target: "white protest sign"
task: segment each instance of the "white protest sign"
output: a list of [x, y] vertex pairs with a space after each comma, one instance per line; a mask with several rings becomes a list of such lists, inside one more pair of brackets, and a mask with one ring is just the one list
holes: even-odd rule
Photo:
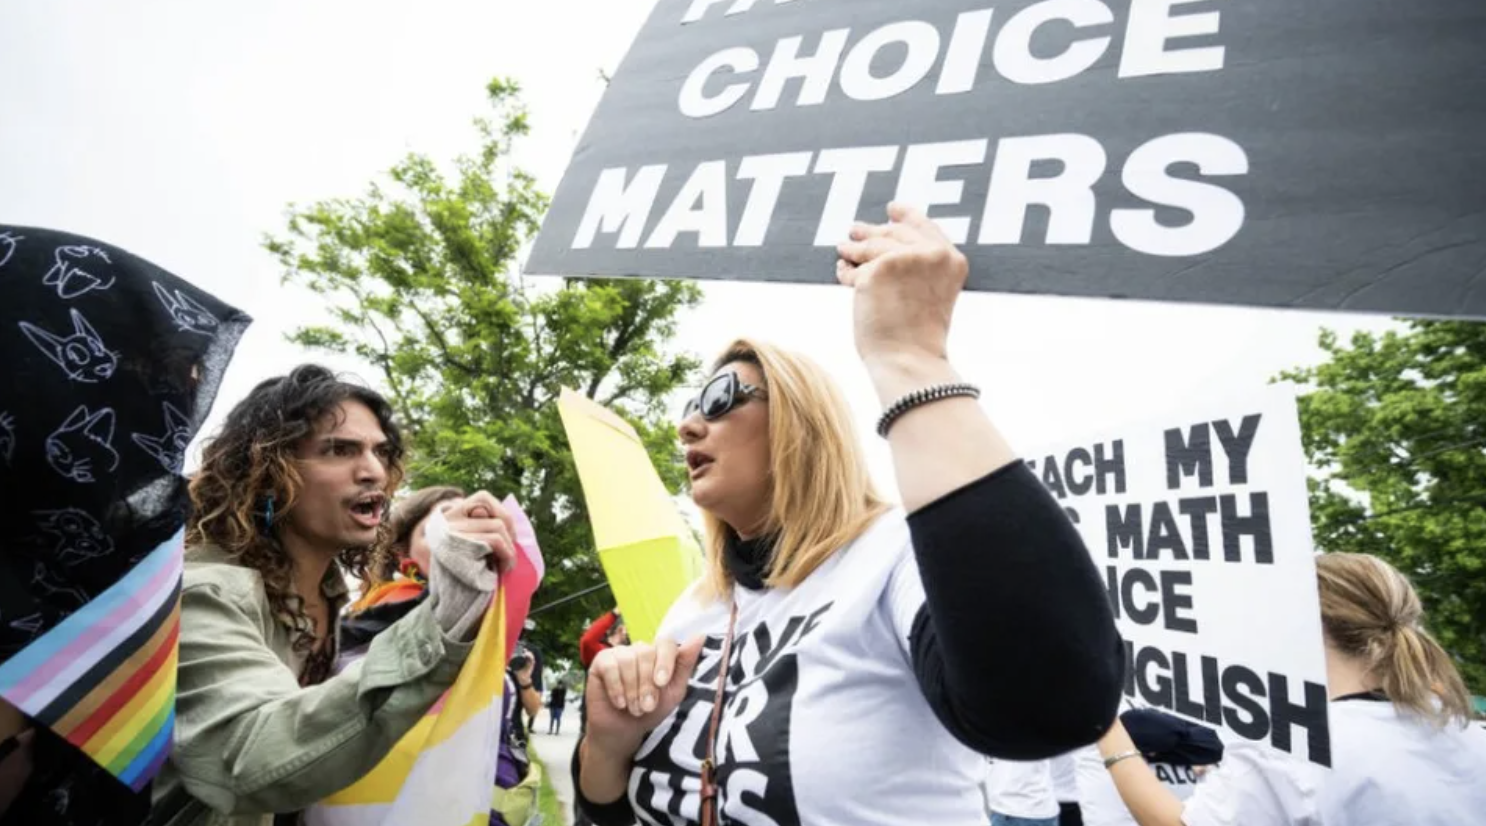
[[1326, 677], [1303, 454], [1294, 393], [1276, 387], [1246, 403], [1208, 403], [1150, 422], [1027, 453], [1029, 463], [1075, 522], [1106, 582], [1127, 653], [1126, 694], [1132, 699], [1323, 765], [1330, 765]]

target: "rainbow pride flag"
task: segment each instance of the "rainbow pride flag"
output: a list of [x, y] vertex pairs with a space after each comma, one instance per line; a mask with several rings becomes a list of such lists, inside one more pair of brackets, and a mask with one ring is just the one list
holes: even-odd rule
[[152, 779], [167, 758], [173, 729], [180, 614], [179, 602], [183, 565], [183, 533], [179, 532], [148, 555], [123, 578], [0, 666], [0, 697], [58, 733], [130, 787], [139, 791]]
[[534, 593], [544, 573], [544, 564], [531, 523], [511, 497], [503, 503], [516, 522], [517, 568], [503, 575], [490, 607], [482, 621], [473, 648], [453, 686], [375, 768], [356, 783], [305, 812], [308, 826], [468, 826], [489, 824], [492, 807], [506, 665], [520, 635]]

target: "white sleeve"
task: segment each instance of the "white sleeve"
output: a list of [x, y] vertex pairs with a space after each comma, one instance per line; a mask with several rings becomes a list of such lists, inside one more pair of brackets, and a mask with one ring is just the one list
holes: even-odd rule
[[1077, 775], [1078, 801], [1085, 826], [1135, 826], [1135, 822], [1124, 803], [1096, 747], [1088, 746], [1073, 753]]
[[925, 594], [916, 560], [911, 545], [905, 545], [889, 576], [886, 591], [887, 607], [896, 639], [905, 658], [911, 662], [909, 639], [915, 618], [925, 602]]
[[1317, 807], [1317, 786], [1314, 770], [1299, 759], [1278, 753], [1264, 747], [1245, 743], [1229, 743], [1221, 766], [1206, 775], [1184, 806], [1182, 820], [1187, 826], [1321, 826]]
[[656, 640], [669, 639], [679, 644], [683, 644], [693, 636], [711, 630], [706, 627], [707, 607], [698, 596], [705, 585], [705, 579], [699, 579], [691, 584], [674, 600], [657, 629]]

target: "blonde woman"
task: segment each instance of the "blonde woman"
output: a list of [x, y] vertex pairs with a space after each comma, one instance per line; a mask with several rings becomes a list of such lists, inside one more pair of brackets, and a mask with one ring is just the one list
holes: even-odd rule
[[1486, 733], [1469, 725], [1469, 696], [1453, 661], [1422, 627], [1422, 607], [1407, 578], [1382, 560], [1370, 555], [1337, 553], [1318, 557], [1317, 567], [1328, 676], [1333, 767], [1326, 772], [1247, 744], [1229, 744], [1222, 767], [1210, 773], [1185, 803], [1178, 801], [1137, 757], [1125, 758], [1133, 749], [1126, 731], [1118, 724], [1098, 745], [1122, 798], [1140, 826], [1186, 826], [1287, 824], [1337, 826], [1456, 826], [1486, 819]]
[[752, 340], [729, 346], [680, 425], [695, 501], [705, 513], [710, 574], [671, 608], [654, 644], [608, 648], [591, 665], [587, 689], [588, 727], [573, 764], [582, 807], [596, 823], [785, 824], [982, 823], [982, 753], [1021, 759], [1042, 759], [1094, 741], [1115, 717], [1123, 658], [1102, 584], [1078, 535], [1045, 489], [1005, 443], [945, 357], [953, 306], [967, 276], [967, 261], [924, 215], [894, 206], [888, 225], [858, 225], [840, 250], [839, 279], [854, 290], [856, 345], [886, 410], [879, 428], [891, 445], [904, 512], [893, 508], [874, 490], [842, 396], [829, 375], [804, 358]]

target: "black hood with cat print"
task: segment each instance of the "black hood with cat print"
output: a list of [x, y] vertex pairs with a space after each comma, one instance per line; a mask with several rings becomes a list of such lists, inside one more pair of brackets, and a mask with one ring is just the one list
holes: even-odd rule
[[[236, 344], [250, 321], [244, 314], [135, 255], [89, 238], [43, 229], [0, 225], [0, 354], [6, 379], [0, 388], [0, 697], [23, 712], [36, 728], [35, 769], [27, 789], [6, 814], [6, 822], [136, 823], [149, 804], [144, 783], [155, 768], [149, 755], [168, 734], [139, 745], [134, 764], [89, 742], [98, 721], [115, 712], [129, 685], [120, 674], [137, 670], [152, 646], [174, 645], [169, 629], [179, 585], [178, 544], [189, 504], [182, 469], [187, 448], [207, 414]], [[114, 764], [106, 771], [84, 754]]]

